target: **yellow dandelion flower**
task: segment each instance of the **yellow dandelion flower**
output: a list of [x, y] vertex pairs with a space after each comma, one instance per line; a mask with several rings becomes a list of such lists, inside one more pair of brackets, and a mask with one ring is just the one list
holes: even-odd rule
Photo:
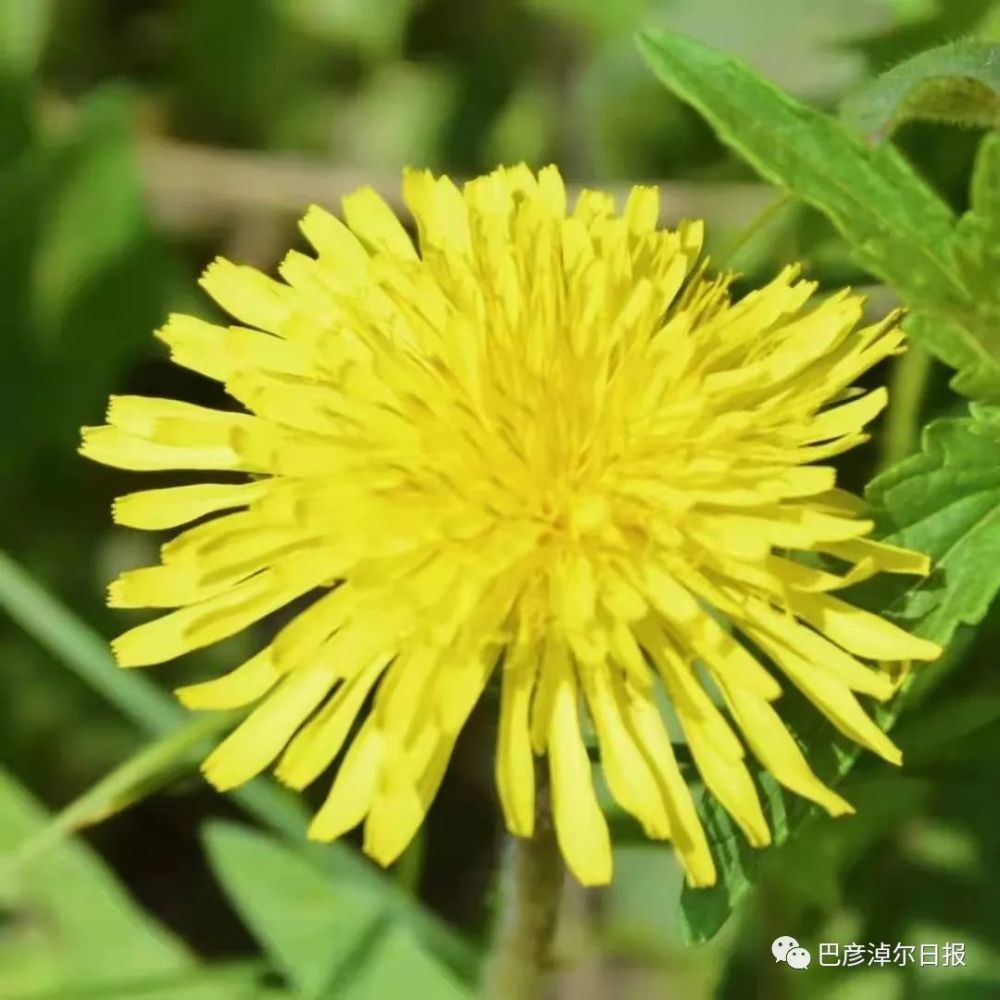
[[[768, 844], [770, 832], [746, 760], [746, 746], [779, 782], [838, 816], [852, 807], [818, 779], [772, 705], [789, 681], [850, 739], [897, 764], [900, 752], [864, 711], [859, 695], [885, 700], [894, 688], [882, 662], [935, 658], [940, 648], [834, 596], [837, 590], [877, 572], [925, 574], [926, 557], [868, 539], [873, 526], [823, 461], [865, 440], [864, 427], [886, 404], [885, 389], [852, 394], [855, 377], [901, 347], [897, 317], [858, 330], [862, 301], [845, 291], [810, 306], [815, 286], [789, 267], [765, 287], [733, 303], [724, 277], [709, 277], [700, 265], [701, 223], [660, 231], [658, 191], [637, 186], [619, 215], [610, 195], [585, 190], [570, 212], [557, 169], [495, 171], [462, 187], [422, 171], [407, 171], [402, 188], [419, 233], [419, 250], [387, 205], [369, 188], [344, 198], [344, 222], [314, 206], [300, 225], [317, 256], [291, 252], [280, 266], [281, 282], [220, 259], [207, 269], [201, 285], [239, 324], [226, 327], [175, 315], [159, 333], [177, 363], [221, 382], [245, 411], [224, 412], [167, 399], [114, 396], [105, 426], [84, 429], [82, 453], [103, 463], [132, 470], [218, 470], [247, 474], [246, 480], [148, 490], [119, 498], [113, 514], [118, 524], [159, 531], [199, 521], [163, 546], [161, 564], [123, 573], [109, 588], [112, 606], [176, 609], [117, 638], [113, 652], [124, 668], [159, 663], [225, 638], [306, 594], [315, 599], [251, 659], [219, 679], [179, 689], [181, 701], [198, 710], [256, 706], [204, 763], [208, 780], [226, 790], [271, 767], [294, 789], [313, 783], [344, 752], [309, 834], [327, 841], [364, 822], [364, 848], [383, 865], [398, 857], [422, 822], [463, 725], [494, 673], [502, 682], [495, 778], [506, 824], [516, 836], [534, 831], [536, 757], [547, 757], [554, 820], [564, 859], [582, 883], [611, 879], [611, 849], [581, 728], [583, 712], [592, 722], [609, 791], [652, 837], [672, 841], [691, 885], [713, 884], [714, 862], [657, 704], [658, 687], [669, 698], [703, 782], [756, 847]], [[823, 554], [841, 569], [822, 569], [799, 553]]]

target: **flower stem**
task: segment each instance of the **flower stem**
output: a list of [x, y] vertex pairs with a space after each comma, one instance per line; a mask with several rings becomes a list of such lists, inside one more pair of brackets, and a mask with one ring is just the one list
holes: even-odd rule
[[882, 446], [881, 467], [886, 469], [910, 455], [919, 446], [920, 411], [932, 372], [933, 358], [919, 346], [911, 343], [905, 354], [896, 360], [892, 371], [889, 389], [890, 406], [887, 414]]
[[539, 773], [534, 836], [530, 838], [511, 837], [507, 845], [502, 878], [501, 911], [498, 920], [491, 955], [487, 965], [484, 995], [485, 1000], [539, 1000], [543, 996], [564, 876], [564, 869], [552, 821], [548, 785], [539, 767]]

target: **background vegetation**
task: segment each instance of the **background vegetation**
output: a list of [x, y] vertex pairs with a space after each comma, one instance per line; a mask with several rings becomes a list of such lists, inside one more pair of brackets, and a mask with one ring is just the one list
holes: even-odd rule
[[[604, 893], [566, 887], [553, 990], [560, 997], [976, 998], [1000, 996], [1000, 803], [995, 796], [1000, 710], [995, 654], [1000, 615], [986, 611], [998, 582], [1000, 304], [1000, 150], [982, 137], [1000, 123], [999, 5], [985, 0], [102, 0], [0, 0], [0, 664], [0, 998], [470, 997], [495, 908], [501, 826], [492, 788], [490, 706], [473, 720], [420, 841], [389, 874], [374, 871], [351, 845], [305, 846], [302, 804], [265, 781], [225, 799], [207, 789], [193, 767], [205, 739], [226, 720], [189, 718], [172, 704], [169, 688], [233, 664], [255, 637], [238, 638], [149, 675], [114, 671], [105, 644], [127, 621], [102, 607], [104, 585], [123, 568], [149, 562], [157, 542], [110, 526], [110, 499], [133, 488], [136, 477], [84, 463], [75, 453], [79, 425], [98, 423], [109, 392], [146, 393], [226, 405], [208, 382], [169, 365], [150, 333], [172, 309], [208, 314], [194, 278], [217, 253], [269, 268], [299, 239], [293, 223], [309, 201], [330, 204], [361, 182], [394, 197], [402, 164], [425, 165], [463, 177], [509, 161], [556, 162], [574, 183], [661, 183], [667, 218], [706, 217], [712, 253], [740, 270], [743, 290], [795, 258], [825, 286], [863, 285], [875, 316], [904, 301], [916, 349], [870, 376], [894, 385], [894, 405], [870, 444], [841, 461], [842, 482], [859, 491], [883, 469], [870, 494], [883, 511], [883, 526], [951, 563], [936, 590], [869, 598], [951, 641], [951, 654], [912, 687], [897, 732], [908, 761], [902, 774], [864, 757], [843, 781], [859, 815], [833, 823], [771, 801], [788, 841], [750, 860], [707, 805], [725, 868], [720, 889], [690, 897], [668, 852], [616, 817], [616, 883]], [[770, 941], [790, 933], [815, 951], [818, 942], [965, 943], [966, 966], [789, 970], [772, 962]], [[714, 52], [646, 39], [648, 66], [634, 40], [635, 29], [659, 25], [738, 57], [807, 106], [843, 116], [872, 152], [862, 155], [825, 116], [815, 118]], [[919, 53], [968, 36], [981, 45], [933, 52], [892, 76], [881, 73]], [[912, 182], [894, 167], [893, 142], [916, 168]], [[837, 744], [821, 733], [812, 740], [844, 771]], [[933, 244], [951, 256], [940, 267], [919, 247]], [[797, 136], [786, 158], [772, 138]], [[780, 205], [768, 179], [793, 191]]]

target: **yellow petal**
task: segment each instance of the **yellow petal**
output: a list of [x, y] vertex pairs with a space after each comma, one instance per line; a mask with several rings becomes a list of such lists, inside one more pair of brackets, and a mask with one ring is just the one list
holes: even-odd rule
[[675, 638], [653, 623], [647, 623], [638, 634], [643, 645], [657, 666], [675, 708], [686, 717], [697, 722], [704, 728], [709, 739], [716, 744], [725, 756], [738, 760], [743, 754], [743, 748], [723, 719], [692, 669], [687, 653], [679, 648]]
[[455, 743], [455, 734], [442, 733], [432, 726], [424, 726], [411, 750], [403, 755], [397, 773], [387, 764], [382, 782], [365, 823], [364, 851], [385, 867], [394, 862], [411, 842], [438, 790]]
[[815, 669], [814, 665], [783, 645], [760, 633], [754, 633], [755, 640], [775, 661], [809, 700], [843, 733], [859, 744], [868, 748], [891, 763], [898, 765], [903, 761], [901, 753], [888, 737], [866, 714], [850, 690], [835, 678]]
[[278, 632], [273, 644], [275, 662], [280, 672], [288, 672], [303, 662], [327, 639], [346, 623], [360, 602], [356, 590], [350, 584], [342, 584], [335, 589], [321, 596], [293, 619]]
[[462, 254], [468, 252], [471, 246], [467, 203], [461, 192], [448, 177], [436, 178], [428, 171], [406, 170], [404, 174], [403, 187], [403, 196], [418, 225], [421, 247], [426, 256], [427, 248], [436, 248], [450, 254]]
[[824, 637], [798, 622], [793, 618], [757, 601], [750, 601], [745, 605], [749, 626], [742, 621], [737, 624], [760, 645], [760, 633], [753, 626], [759, 626], [771, 638], [795, 653], [800, 659], [813, 663], [813, 670], [821, 672], [852, 690], [885, 700], [895, 692], [892, 681], [886, 674], [862, 663]]
[[795, 561], [771, 555], [767, 562], [768, 571], [784, 585], [793, 589], [813, 593], [822, 593], [846, 588], [869, 578], [878, 572], [878, 566], [872, 558], [863, 559], [855, 564], [845, 576], [838, 576]]
[[404, 228], [386, 203], [373, 189], [366, 187], [343, 197], [343, 207], [347, 224], [360, 240], [368, 246], [405, 260], [415, 260], [417, 256], [412, 243]]
[[939, 645], [908, 633], [883, 618], [852, 606], [837, 598], [823, 594], [796, 593], [789, 598], [789, 605], [795, 613], [850, 652], [873, 659], [892, 661], [913, 659], [932, 660], [938, 657], [942, 651]]
[[208, 514], [236, 507], [245, 507], [266, 494], [269, 487], [267, 481], [255, 481], [241, 484], [204, 484], [148, 490], [125, 495], [116, 499], [113, 506], [113, 519], [120, 525], [148, 530], [160, 530], [175, 527], [200, 518]]
[[279, 335], [289, 315], [291, 299], [287, 287], [269, 278], [254, 268], [234, 264], [222, 258], [218, 258], [206, 269], [199, 283], [219, 305], [242, 323]]
[[671, 743], [667, 736], [661, 716], [650, 696], [627, 683], [615, 685], [621, 711], [635, 737], [635, 742], [661, 784], [664, 801], [668, 813], [671, 836], [690, 884], [695, 887], [715, 885], [716, 872], [709, 846], [688, 785], [677, 764]]
[[503, 668], [500, 715], [495, 764], [497, 786], [507, 828], [514, 835], [531, 838], [534, 831], [535, 783], [534, 760], [531, 746], [529, 712], [534, 687], [539, 651], [537, 645], [525, 644], [509, 653]]
[[806, 443], [817, 442], [856, 433], [882, 411], [888, 403], [888, 391], [881, 387], [853, 401], [825, 411], [808, 423], [806, 433], [801, 440]]
[[389, 658], [382, 657], [344, 683], [336, 690], [322, 710], [300, 730], [288, 745], [276, 770], [277, 778], [292, 788], [302, 789], [315, 780], [339, 753], [365, 700], [387, 665]]
[[368, 269], [368, 255], [357, 238], [344, 223], [322, 208], [312, 204], [299, 225], [305, 236], [317, 251], [322, 262], [331, 266], [330, 270], [340, 282], [347, 280], [349, 285], [359, 284], [366, 276]]
[[608, 786], [619, 805], [639, 820], [648, 836], [664, 839], [670, 835], [670, 825], [662, 795], [653, 774], [620, 714], [611, 684], [609, 666], [605, 664], [584, 673], [584, 687], [591, 716], [596, 726], [601, 752], [601, 765], [608, 782]]
[[370, 809], [377, 790], [385, 746], [383, 737], [370, 718], [354, 739], [339, 769], [330, 793], [309, 826], [308, 835], [311, 840], [332, 841], [359, 824]]
[[608, 884], [612, 874], [612, 860], [609, 831], [594, 792], [590, 762], [579, 728], [576, 687], [568, 667], [563, 667], [556, 682], [548, 724], [547, 740], [554, 822], [558, 841], [569, 868], [584, 886]]
[[253, 467], [245, 464], [232, 448], [215, 444], [177, 447], [153, 442], [144, 437], [128, 433], [112, 426], [83, 427], [80, 453], [86, 457], [106, 465], [134, 471], [156, 471], [189, 469], [255, 471]]
[[[762, 848], [771, 842], [770, 832], [752, 779], [742, 759], [743, 750], [720, 713], [706, 697], [698, 707], [698, 711], [693, 711], [687, 702], [673, 702], [699, 772], [707, 788], [730, 814], [753, 846]], [[719, 739], [720, 733], [725, 733], [727, 738], [723, 741]]]
[[[772, 707], [767, 702], [727, 689], [727, 704], [734, 719], [746, 738], [753, 752], [768, 771], [784, 786], [820, 805], [834, 816], [854, 813], [853, 807], [819, 780], [810, 768], [796, 742]], [[720, 677], [717, 682], [726, 690], [726, 684]]]
[[551, 715], [553, 710], [553, 701], [562, 676], [572, 671], [569, 649], [565, 641], [554, 635], [548, 635], [543, 645], [535, 693], [531, 708], [531, 740], [534, 753], [540, 755], [545, 752], [550, 732]]
[[637, 234], [654, 232], [659, 222], [660, 210], [660, 193], [658, 187], [648, 186], [636, 186], [631, 189], [624, 211], [624, 216], [628, 223], [630, 231]]
[[870, 558], [881, 572], [926, 576], [930, 571], [930, 558], [923, 553], [866, 538], [859, 538], [822, 546], [821, 551], [850, 562], [858, 562]]
[[191, 564], [145, 567], [124, 572], [108, 587], [108, 606], [114, 608], [174, 608], [208, 599], [228, 589], [232, 581], [213, 584], [207, 584], [200, 578]]
[[204, 762], [203, 771], [210, 782], [220, 790], [227, 790], [246, 782], [269, 766], [285, 746], [294, 733], [327, 695], [333, 683], [333, 673], [328, 664], [319, 663], [285, 677], [276, 689], [212, 753]]
[[176, 363], [218, 381], [225, 381], [236, 372], [247, 368], [304, 375], [310, 370], [309, 362], [296, 347], [277, 337], [259, 331], [236, 327], [222, 327], [182, 314], [174, 314], [155, 335], [170, 347], [170, 358]]
[[266, 648], [234, 670], [216, 679], [175, 689], [175, 694], [185, 707], [197, 710], [222, 710], [240, 708], [250, 704], [262, 697], [281, 679], [273, 663], [271, 646]]
[[163, 662], [230, 636], [294, 599], [309, 587], [280, 588], [268, 574], [263, 573], [203, 602], [183, 608], [132, 629], [114, 640], [112, 648], [117, 661], [123, 667], [145, 666]]

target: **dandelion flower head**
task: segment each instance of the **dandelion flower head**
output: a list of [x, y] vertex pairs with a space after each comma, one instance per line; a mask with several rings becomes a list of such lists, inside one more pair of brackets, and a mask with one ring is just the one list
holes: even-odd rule
[[416, 223], [417, 242], [370, 188], [344, 198], [343, 219], [312, 207], [300, 225], [315, 254], [288, 253], [277, 280], [220, 259], [207, 269], [201, 284], [236, 323], [225, 327], [177, 314], [159, 333], [176, 363], [219, 381], [243, 409], [232, 413], [167, 399], [113, 396], [105, 426], [84, 429], [83, 454], [131, 471], [204, 470], [206, 483], [140, 491], [115, 501], [117, 523], [150, 531], [186, 527], [163, 546], [160, 564], [125, 572], [109, 588], [114, 607], [172, 609], [115, 640], [114, 655], [124, 668], [159, 663], [226, 638], [302, 597], [309, 602], [256, 655], [223, 677], [179, 689], [180, 700], [195, 709], [249, 708], [247, 716], [207, 759], [204, 773], [221, 790], [235, 787], [273, 765], [280, 780], [301, 789], [331, 771], [333, 785], [311, 824], [310, 836], [328, 841], [364, 822], [364, 850], [384, 865], [398, 858], [424, 819], [464, 724], [493, 678], [500, 688], [495, 785], [507, 826], [517, 836], [533, 834], [538, 764], [546, 768], [556, 832], [566, 863], [585, 885], [611, 879], [611, 846], [586, 743], [592, 732], [608, 791], [651, 837], [671, 841], [692, 886], [715, 882], [713, 858], [663, 716], [668, 702], [701, 780], [755, 847], [771, 838], [749, 763], [751, 753], [780, 784], [839, 816], [852, 807], [817, 777], [775, 707], [784, 687], [794, 686], [845, 736], [893, 763], [900, 753], [859, 701], [893, 694], [887, 662], [936, 657], [938, 647], [844, 601], [835, 592], [876, 572], [926, 574], [926, 557], [874, 541], [859, 501], [836, 487], [829, 459], [865, 440], [864, 427], [886, 405], [886, 390], [850, 391], [856, 377], [901, 347], [897, 317], [861, 328], [862, 302], [846, 291], [813, 303], [815, 286], [789, 267], [763, 288], [733, 302], [727, 276], [711, 276], [700, 261], [702, 224], [660, 230], [658, 190], [637, 186], [619, 213], [610, 195], [584, 190], [570, 209], [558, 170], [498, 169], [460, 187], [428, 172], [406, 171], [402, 191]]

